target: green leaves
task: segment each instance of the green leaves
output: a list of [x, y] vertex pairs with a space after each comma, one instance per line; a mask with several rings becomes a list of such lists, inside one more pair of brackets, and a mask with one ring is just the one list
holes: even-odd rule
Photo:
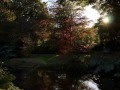
[[[12, 81], [16, 78], [11, 74], [4, 68], [1, 68], [0, 66], [0, 89], [5, 89], [11, 88], [11, 85], [15, 87], [13, 89], [16, 90], [20, 90], [18, 89], [14, 89], [17, 88], [13, 85]], [[8, 89], [10, 90], [12, 89], [10, 89]]]

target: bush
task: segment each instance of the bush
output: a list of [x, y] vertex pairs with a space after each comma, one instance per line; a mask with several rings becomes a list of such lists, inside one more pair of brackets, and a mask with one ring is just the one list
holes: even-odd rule
[[11, 74], [4, 68], [0, 67], [0, 90], [2, 89], [3, 90], [22, 90], [18, 88], [19, 87], [13, 86], [15, 85], [11, 82], [16, 78]]
[[36, 54], [53, 54], [58, 52], [58, 48], [56, 43], [58, 42], [54, 39], [51, 39], [45, 42], [42, 42], [41, 45], [38, 46], [34, 48], [33, 53]]

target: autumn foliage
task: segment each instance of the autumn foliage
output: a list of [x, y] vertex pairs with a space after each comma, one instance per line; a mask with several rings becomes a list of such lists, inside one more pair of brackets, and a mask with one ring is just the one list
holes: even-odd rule
[[[82, 9], [80, 7], [76, 8], [74, 6], [78, 7], [77, 6], [75, 2], [73, 5], [73, 2], [68, 1], [66, 2], [61, 3], [63, 4], [58, 4], [55, 10], [55, 17], [57, 25], [58, 32], [57, 32], [59, 36], [58, 37], [58, 42], [59, 52], [63, 54], [74, 53], [83, 52], [87, 52], [98, 43], [97, 29], [91, 28], [87, 28], [86, 26], [88, 22], [87, 22], [85, 17], [80, 13], [82, 13]], [[79, 12], [80, 14], [76, 13]]]

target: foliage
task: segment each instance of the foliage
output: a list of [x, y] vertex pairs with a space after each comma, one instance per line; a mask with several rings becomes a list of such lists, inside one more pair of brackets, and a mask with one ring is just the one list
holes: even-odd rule
[[49, 39], [49, 40], [45, 42], [41, 42], [39, 47], [38, 45], [33, 51], [34, 54], [53, 54], [58, 52], [58, 48], [56, 44], [57, 40], [53, 39]]
[[[38, 0], [32, 1], [34, 0], [20, 0], [22, 1], [16, 0], [12, 0], [14, 1], [9, 0], [1, 1], [0, 7], [1, 7], [0, 13], [1, 13], [0, 19], [1, 17], [0, 30], [1, 28], [0, 35], [0, 42], [6, 42], [14, 47], [14, 49], [15, 53], [19, 56], [27, 56], [37, 48], [46, 48], [57, 49], [51, 51], [57, 51], [59, 47], [60, 52], [64, 53], [80, 51], [80, 52], [85, 51], [86, 51], [94, 46], [96, 41], [98, 41], [94, 39], [97, 37], [97, 30], [95, 30], [91, 28], [91, 30], [87, 30], [84, 26], [88, 23], [85, 21], [85, 17], [82, 16], [82, 9], [79, 5], [77, 1], [72, 1], [74, 2], [68, 1], [63, 1], [59, 4], [59, 0], [57, 2], [54, 6], [55, 8], [51, 9], [54, 10], [49, 12], [46, 3], [44, 3]], [[54, 42], [55, 44], [52, 43]]]
[[112, 20], [108, 29], [109, 31], [109, 37], [110, 39], [109, 44], [112, 43], [110, 46], [111, 49], [114, 50], [120, 50], [119, 46], [120, 44], [120, 30], [119, 32], [120, 25], [117, 23], [120, 23], [120, 18], [119, 20], [120, 14], [120, 4], [119, 6], [120, 1], [118, 0], [113, 0], [115, 1], [111, 0], [112, 1], [108, 0], [105, 2], [106, 7], [104, 7], [109, 9], [107, 9], [108, 11], [108, 15], [109, 13], [110, 17]]
[[[120, 50], [119, 46], [120, 44], [120, 31], [119, 33], [120, 24], [119, 26], [120, 21], [119, 16], [120, 18], [120, 3], [119, 5], [120, 1], [118, 0], [101, 0], [98, 2], [95, 1], [97, 0], [88, 0], [92, 3], [96, 3], [97, 6], [96, 6], [100, 11], [105, 12], [107, 13], [107, 17], [111, 20], [110, 21], [106, 26], [105, 24], [99, 27], [101, 34], [100, 32], [101, 42], [102, 40], [101, 44], [106, 44], [106, 47], [112, 50], [112, 51], [115, 50]], [[100, 23], [101, 25], [101, 22]]]
[[99, 40], [98, 30], [94, 28], [85, 28], [81, 29], [80, 27], [80, 30], [76, 31], [76, 35], [78, 38], [76, 40], [75, 45], [76, 43], [76, 48], [74, 48], [78, 51], [76, 52], [87, 52], [91, 50], [95, 45], [99, 44], [100, 41]]
[[13, 86], [15, 85], [11, 82], [16, 78], [11, 74], [5, 69], [6, 68], [0, 67], [0, 89], [4, 90], [8, 90], [6, 89], [11, 90], [22, 90], [18, 88], [19, 87]]
[[[30, 0], [20, 0], [22, 1], [16, 0], [12, 0], [14, 1], [8, 0], [2, 0], [0, 4], [0, 19], [0, 30], [1, 28], [0, 35], [0, 42], [7, 42], [9, 44], [13, 43], [11, 44], [15, 47], [13, 48], [20, 49], [18, 50], [20, 51], [16, 50], [17, 54], [19, 52], [20, 55], [18, 56], [22, 55], [20, 53], [27, 55], [38, 45], [38, 40], [41, 40], [42, 42], [49, 39], [50, 31], [52, 27], [51, 23], [50, 22], [50, 16], [47, 8], [46, 3], [43, 3], [39, 0], [34, 0], [36, 1]], [[19, 42], [21, 42], [20, 46], [19, 43]], [[22, 52], [25, 52], [25, 54], [24, 53]]]
[[87, 23], [88, 23], [85, 18], [86, 17], [82, 16], [82, 9], [81, 7], [77, 5], [77, 2], [65, 1], [61, 3], [58, 2], [55, 8], [53, 14], [54, 12], [54, 15], [56, 23], [56, 29], [57, 29], [56, 33], [58, 36], [58, 40], [59, 50], [60, 52], [65, 54], [66, 53], [81, 52], [85, 52], [90, 50], [93, 46], [99, 42], [97, 34], [97, 30], [93, 28], [87, 29], [89, 28], [86, 28]]
[[[22, 36], [21, 37], [22, 40], [24, 44], [23, 48], [25, 48], [25, 51], [29, 53], [30, 52], [32, 51], [32, 48], [37, 46], [38, 44], [37, 45], [38, 40], [44, 41], [46, 38], [44, 34], [50, 30], [47, 30], [51, 28], [49, 28], [50, 26], [49, 19], [50, 19], [48, 11], [45, 3], [43, 3], [40, 1], [39, 0], [33, 1], [31, 0], [30, 2], [29, 0], [27, 1], [21, 0], [23, 1], [17, 1], [13, 2], [15, 3], [14, 7], [18, 10], [16, 10], [16, 14], [18, 18], [17, 17], [16, 21], [18, 24], [18, 25], [17, 29], [21, 29], [19, 30]], [[49, 35], [47, 38], [48, 40]], [[18, 28], [19, 27], [21, 28]], [[27, 50], [29, 51], [26, 51]]]

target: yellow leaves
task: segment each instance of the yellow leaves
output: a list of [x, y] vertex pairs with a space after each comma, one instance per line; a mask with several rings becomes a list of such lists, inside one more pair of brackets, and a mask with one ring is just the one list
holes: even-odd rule
[[80, 49], [82, 51], [88, 51], [89, 50], [97, 44], [99, 43], [99, 39], [97, 38], [99, 38], [98, 34], [97, 29], [92, 28], [86, 29], [88, 28], [80, 28], [76, 30], [75, 29], [75, 34], [77, 38], [76, 39], [76, 44], [78, 45], [78, 49]]
[[3, 14], [4, 16], [5, 14], [6, 19], [9, 21], [13, 21], [17, 18], [16, 17], [15, 13], [6, 8], [3, 8], [1, 5], [0, 10]]
[[7, 15], [7, 20], [10, 21], [14, 21], [16, 18], [15, 14], [11, 12], [8, 14]]
[[3, 0], [3, 1], [8, 3], [9, 2], [11, 1], [9, 0]]

